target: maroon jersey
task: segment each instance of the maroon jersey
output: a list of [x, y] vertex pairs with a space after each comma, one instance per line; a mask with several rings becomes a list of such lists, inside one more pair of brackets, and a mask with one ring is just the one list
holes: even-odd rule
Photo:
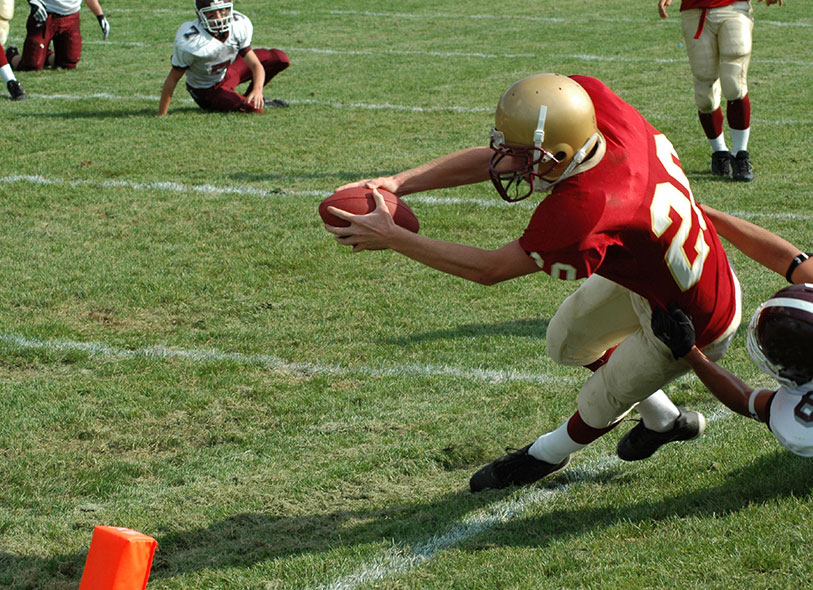
[[572, 76], [590, 95], [595, 107], [598, 128], [606, 141], [606, 154], [596, 166], [563, 181], [538, 205], [519, 243], [546, 273], [561, 279], [580, 279], [596, 273], [645, 297], [653, 305], [665, 306], [673, 301], [691, 315], [696, 329], [698, 346], [702, 347], [716, 340], [729, 325], [735, 315], [735, 281], [725, 253], [713, 226], [696, 204], [671, 143], [640, 114], [597, 79], [583, 76]]
[[680, 10], [683, 11], [691, 9], [715, 8], [729, 5], [742, 0], [682, 0]]

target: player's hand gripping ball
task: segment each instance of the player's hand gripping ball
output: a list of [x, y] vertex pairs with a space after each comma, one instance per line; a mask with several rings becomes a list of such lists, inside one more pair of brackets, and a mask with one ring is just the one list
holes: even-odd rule
[[[371, 189], [364, 187], [352, 187], [334, 193], [322, 201], [319, 206], [319, 213], [323, 221], [329, 225], [339, 227], [348, 227], [350, 223], [328, 212], [327, 207], [334, 207], [353, 214], [362, 215], [373, 212], [377, 206]], [[383, 196], [389, 212], [396, 224], [416, 234], [419, 230], [419, 221], [413, 212], [406, 203], [393, 193], [382, 188], [378, 188], [379, 193]]]

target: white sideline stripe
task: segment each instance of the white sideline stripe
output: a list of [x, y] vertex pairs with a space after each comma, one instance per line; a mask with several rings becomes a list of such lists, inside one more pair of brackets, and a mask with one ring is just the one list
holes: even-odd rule
[[92, 357], [123, 359], [179, 359], [197, 363], [221, 362], [226, 361], [244, 365], [260, 365], [287, 374], [302, 377], [317, 375], [339, 376], [360, 375], [371, 377], [453, 377], [493, 383], [516, 382], [526, 382], [546, 384], [555, 383], [565, 383], [572, 384], [578, 381], [573, 377], [531, 373], [507, 370], [492, 370], [480, 368], [467, 368], [439, 365], [408, 364], [391, 367], [344, 367], [340, 364], [330, 365], [314, 363], [293, 363], [282, 360], [272, 355], [248, 354], [210, 350], [185, 349], [156, 346], [134, 350], [112, 347], [104, 343], [84, 342], [57, 339], [51, 340], [42, 340], [12, 333], [1, 333], [0, 342], [22, 349], [61, 353], [70, 352], [83, 352]]
[[[420, 566], [430, 561], [439, 554], [495, 526], [513, 521], [521, 517], [535, 507], [542, 506], [568, 494], [574, 484], [594, 479], [609, 469], [623, 463], [616, 455], [594, 459], [582, 465], [571, 466], [561, 474], [567, 478], [567, 482], [551, 488], [527, 488], [517, 496], [500, 501], [465, 516], [443, 533], [433, 535], [426, 540], [411, 547], [399, 542], [383, 554], [359, 569], [328, 584], [315, 586], [313, 590], [354, 590], [359, 587]], [[710, 422], [735, 415], [726, 408], [718, 408], [705, 419]]]
[[534, 58], [539, 57], [535, 54], [530, 53], [522, 54], [499, 54], [456, 52], [424, 51], [396, 50], [338, 50], [314, 48], [296, 48], [292, 47], [288, 48], [283, 47], [282, 49], [287, 52], [301, 52], [334, 55], [405, 55], [409, 56], [413, 55], [439, 57], [469, 57], [489, 59], [500, 58]]
[[[517, 53], [499, 54], [476, 52], [456, 52], [401, 50], [388, 49], [382, 50], [357, 50], [293, 47], [279, 47], [287, 53], [308, 53], [324, 55], [351, 56], [385, 56], [389, 55], [408, 56], [421, 56], [447, 58], [510, 59], [549, 59], [549, 55], [530, 53]], [[559, 54], [556, 59], [595, 62], [638, 63], [673, 64], [688, 64], [688, 57], [670, 58], [638, 57], [632, 56], [613, 56], [582, 54]], [[758, 63], [777, 65], [786, 65], [804, 67], [813, 67], [813, 61], [774, 59], [760, 59]], [[149, 45], [142, 42], [110, 41], [83, 41], [83, 43], [92, 45], [129, 46], [144, 47]], [[168, 46], [168, 44], [156, 44]]]
[[147, 44], [142, 42], [110, 41], [89, 41], [83, 39], [82, 44], [85, 45], [117, 45], [143, 47], [147, 46]]
[[[604, 17], [592, 15], [580, 18], [544, 17], [516, 15], [496, 15], [486, 14], [470, 15], [435, 13], [426, 14], [410, 13], [398, 13], [346, 10], [323, 10], [321, 11], [280, 11], [280, 14], [293, 16], [304, 15], [309, 15], [317, 13], [339, 16], [356, 16], [373, 17], [423, 19], [427, 20], [444, 19], [460, 20], [464, 19], [475, 20], [505, 20], [559, 23], [571, 22], [581, 24], [591, 21], [618, 23], [632, 23], [649, 24], [653, 26], [667, 26], [671, 24], [678, 25], [680, 19], [664, 20], [655, 17], [651, 18]], [[788, 22], [759, 20], [759, 25], [763, 24], [784, 27], [813, 27], [813, 24], [804, 22]]]
[[[678, 19], [664, 21], [657, 18], [639, 18], [590, 16], [579, 19], [571, 19], [560, 17], [545, 17], [512, 15], [493, 15], [483, 14], [477, 15], [443, 14], [392, 13], [368, 11], [313, 10], [315, 11], [279, 11], [279, 15], [290, 16], [310, 15], [319, 13], [335, 16], [353, 16], [421, 19], [429, 20], [442, 19], [464, 20], [515, 20], [522, 21], [560, 23], [571, 22], [582, 24], [586, 21], [594, 21], [616, 23], [633, 23], [650, 24], [654, 26], [668, 26], [673, 23], [677, 26]], [[105, 13], [163, 13], [185, 15], [192, 17], [190, 10], [106, 8]], [[805, 22], [790, 22], [759, 20], [759, 25], [767, 25], [781, 27], [797, 27], [806, 28], [813, 27], [813, 24]]]
[[[291, 105], [308, 105], [325, 106], [338, 109], [350, 108], [372, 110], [390, 110], [421, 113], [450, 112], [461, 113], [493, 113], [495, 107], [470, 107], [451, 105], [425, 107], [384, 103], [379, 104], [371, 103], [344, 103], [333, 101], [323, 101], [312, 99], [287, 99]], [[86, 100], [90, 99], [119, 100], [146, 100], [152, 102], [156, 102], [161, 98], [156, 95], [148, 95], [136, 94], [124, 96], [107, 93], [94, 93], [85, 95], [57, 94], [29, 94], [29, 96], [46, 100]], [[752, 122], [765, 125], [790, 126], [813, 125], [813, 120], [765, 120], [757, 118], [752, 118]], [[651, 119], [672, 120], [692, 120], [696, 118], [690, 115], [678, 116], [654, 113], [645, 115]], [[190, 98], [178, 98], [175, 102], [190, 103], [195, 102]]]
[[[153, 182], [138, 182], [122, 180], [69, 180], [58, 178], [49, 178], [39, 175], [9, 175], [0, 177], [0, 183], [26, 183], [42, 185], [91, 186], [106, 188], [127, 188], [139, 191], [154, 190], [176, 192], [189, 192], [212, 195], [221, 195], [232, 194], [242, 196], [275, 197], [306, 197], [325, 198], [333, 191], [321, 190], [285, 191], [273, 189], [260, 189], [242, 186], [187, 185], [171, 181]], [[437, 196], [431, 194], [409, 195], [403, 199], [411, 203], [422, 203], [430, 205], [465, 205], [481, 207], [535, 208], [538, 203], [531, 199], [512, 204], [497, 198], [487, 199], [445, 196]], [[729, 214], [748, 219], [759, 218], [805, 220], [813, 220], [813, 213], [792, 213], [733, 211]]]
[[138, 182], [119, 180], [106, 180], [102, 181], [84, 180], [70, 180], [54, 178], [48, 178], [38, 175], [12, 175], [0, 177], [0, 183], [11, 183], [22, 182], [43, 185], [94, 186], [106, 188], [127, 188], [139, 191], [154, 190], [176, 192], [191, 192], [216, 195], [229, 194], [266, 197], [275, 196], [293, 196], [326, 197], [331, 193], [327, 191], [313, 191], [283, 192], [276, 190], [257, 189], [243, 186], [227, 187], [218, 187], [211, 185], [189, 185], [173, 182]]

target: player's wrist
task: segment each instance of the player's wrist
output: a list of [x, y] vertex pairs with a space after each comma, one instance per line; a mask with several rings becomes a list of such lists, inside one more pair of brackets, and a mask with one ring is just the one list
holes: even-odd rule
[[813, 252], [803, 253], [805, 252], [801, 252], [796, 256], [795, 256], [791, 262], [785, 275], [786, 280], [793, 285], [792, 275], [796, 268], [801, 264], [813, 256]]

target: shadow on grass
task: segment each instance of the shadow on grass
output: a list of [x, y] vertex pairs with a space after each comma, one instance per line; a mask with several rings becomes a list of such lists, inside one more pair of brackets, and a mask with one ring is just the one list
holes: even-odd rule
[[[157, 538], [159, 544], [150, 579], [167, 579], [204, 569], [246, 567], [269, 560], [305, 554], [326, 552], [337, 547], [396, 541], [403, 546], [418, 546], [428, 542], [433, 534], [441, 535], [455, 527], [471, 512], [507, 499], [514, 491], [490, 491], [475, 495], [463, 490], [439, 498], [434, 502], [402, 505], [376, 510], [338, 511], [322, 514], [287, 516], [271, 516], [260, 513], [241, 513], [216, 522], [207, 527], [168, 533]], [[758, 458], [749, 466], [730, 472], [722, 485], [672, 496], [653, 502], [631, 502], [626, 505], [554, 509], [540, 516], [502, 522], [499, 527], [490, 529], [486, 548], [509, 545], [541, 548], [563, 538], [598, 532], [621, 522], [655, 522], [676, 517], [717, 517], [736, 512], [753, 505], [793, 496], [804, 497], [813, 490], [813, 462], [781, 451]], [[19, 556], [0, 551], [0, 586], [14, 590], [41, 588], [52, 590], [75, 589], [78, 584], [86, 555], [73, 553], [48, 557]], [[591, 482], [609, 485], [625, 471], [617, 466], [570, 479], [576, 482]], [[476, 534], [457, 545], [459, 550], [481, 550]], [[568, 477], [566, 472], [541, 486], [561, 489]]]
[[531, 519], [524, 519], [520, 526], [509, 524], [502, 526], [498, 532], [489, 538], [489, 546], [528, 546], [541, 549], [560, 538], [594, 533], [623, 522], [648, 523], [677, 518], [717, 518], [736, 513], [751, 506], [770, 503], [776, 499], [792, 497], [806, 498], [813, 490], [813, 461], [792, 454], [781, 449], [771, 454], [762, 456], [749, 465], [728, 473], [723, 484], [687, 493], [665, 497], [658, 501], [632, 502], [618, 506], [605, 505], [589, 509], [559, 509]]

